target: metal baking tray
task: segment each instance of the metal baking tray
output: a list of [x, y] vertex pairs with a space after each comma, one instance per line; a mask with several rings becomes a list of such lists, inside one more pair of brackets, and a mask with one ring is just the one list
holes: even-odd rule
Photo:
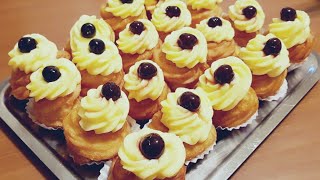
[[[316, 53], [313, 53], [301, 67], [289, 73], [287, 79], [289, 86], [287, 96], [279, 101], [271, 102], [260, 102], [259, 115], [257, 119], [250, 125], [244, 128], [230, 132], [226, 131], [218, 130], [218, 142], [213, 151], [203, 159], [194, 164], [188, 166], [188, 171], [186, 179], [228, 179], [237, 169], [277, 126], [320, 79], [320, 71], [318, 67], [320, 58]], [[102, 165], [78, 166], [73, 163], [66, 150], [65, 139], [61, 130], [55, 131], [46, 130], [32, 123], [23, 109], [25, 102], [18, 101], [9, 96], [10, 90], [8, 79], [0, 85], [0, 117], [16, 134], [59, 179], [97, 179]]]

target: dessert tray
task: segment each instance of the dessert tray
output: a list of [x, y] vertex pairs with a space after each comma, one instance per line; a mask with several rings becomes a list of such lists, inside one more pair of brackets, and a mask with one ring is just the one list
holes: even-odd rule
[[[282, 99], [272, 102], [260, 102], [259, 115], [253, 123], [245, 128], [231, 132], [218, 129], [218, 141], [213, 151], [202, 160], [188, 166], [188, 171], [186, 179], [226, 179], [230, 177], [264, 140], [290, 112], [317, 82], [320, 78], [320, 72], [319, 68], [320, 56], [313, 52], [309, 57], [307, 61], [303, 63], [301, 67], [289, 73], [287, 79], [289, 86], [287, 95]], [[0, 85], [0, 117], [16, 134], [39, 158], [59, 179], [97, 179], [104, 164], [96, 164], [81, 166], [75, 165], [66, 150], [66, 146], [62, 130], [54, 131], [50, 131], [42, 128], [34, 124], [27, 116], [24, 109], [25, 102], [18, 101], [9, 96], [10, 90], [8, 79]]]

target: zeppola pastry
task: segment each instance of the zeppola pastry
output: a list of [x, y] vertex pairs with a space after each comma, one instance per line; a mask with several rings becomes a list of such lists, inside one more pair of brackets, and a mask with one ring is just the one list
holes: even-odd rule
[[162, 132], [146, 128], [145, 128], [140, 131], [132, 133], [125, 137], [124, 142], [119, 150], [118, 157], [114, 159], [109, 172], [108, 180], [134, 180], [149, 179], [180, 180], [185, 179], [186, 171], [184, 164], [186, 157], [185, 149], [181, 140], [175, 134]]
[[126, 26], [128, 24], [138, 19], [147, 19], [146, 11], [145, 8], [144, 4], [144, 0], [107, 0], [107, 2], [101, 7], [100, 12], [101, 17], [109, 24], [110, 24], [114, 31], [117, 39], [118, 37], [119, 32], [123, 30]]
[[40, 68], [36, 71], [31, 74], [30, 79], [30, 83], [26, 87], [30, 92], [29, 96], [32, 98], [29, 102], [27, 106], [27, 111], [31, 119], [36, 123], [46, 128], [62, 128], [62, 124], [63, 120], [67, 117], [75, 105], [76, 105], [79, 98], [81, 88], [80, 85], [81, 80], [81, 76], [79, 72], [76, 67], [70, 60], [61, 58], [62, 59], [58, 59], [52, 60], [44, 64], [44, 66]]
[[167, 85], [164, 80], [164, 76], [162, 71], [160, 67], [155, 63], [149, 60], [143, 60], [138, 62], [131, 67], [128, 74], [125, 75], [124, 80], [125, 81], [124, 85], [124, 89], [128, 96], [130, 104], [130, 108], [129, 115], [134, 119], [138, 121], [141, 120], [146, 120], [151, 119], [156, 112], [160, 110], [160, 102], [167, 98], [167, 94], [171, 91]]
[[14, 47], [8, 54], [10, 58], [8, 65], [10, 66], [12, 70], [11, 74], [10, 85], [12, 90], [11, 93], [14, 97], [20, 100], [28, 99], [30, 91], [26, 87], [30, 82], [30, 75], [41, 67], [47, 62], [53, 59], [55, 59], [58, 53], [58, 50], [55, 44], [47, 39], [47, 38], [39, 34], [31, 34], [23, 36]]
[[234, 40], [235, 31], [232, 27], [230, 22], [222, 18], [218, 17], [211, 17], [211, 18], [203, 20], [198, 24], [196, 25], [196, 29], [203, 33], [207, 41], [208, 47], [207, 63], [210, 65], [216, 60], [230, 56], [235, 56], [237, 53], [238, 49], [237, 45]]
[[161, 44], [159, 38], [158, 32], [154, 26], [149, 20], [145, 19], [139, 19], [127, 25], [125, 29], [119, 33], [119, 39], [116, 41], [123, 61], [123, 68], [126, 74], [128, 72], [130, 67], [137, 62], [143, 60], [148, 59], [152, 59], [155, 49], [159, 49]]
[[254, 90], [251, 88], [252, 76], [251, 72], [249, 68], [243, 61], [236, 57], [230, 57], [218, 60], [212, 63], [211, 68], [207, 69], [204, 74], [200, 77], [198, 87], [203, 90], [209, 99], [210, 100], [210, 104], [215, 111], [212, 120], [214, 126], [219, 127], [230, 130], [234, 129], [238, 129], [247, 125], [252, 120], [256, 117], [259, 105], [258, 98]]
[[191, 15], [185, 3], [181, 1], [177, 0], [168, 0], [163, 3], [157, 7], [152, 15], [152, 22], [155, 26], [159, 33], [160, 38], [163, 42], [167, 35], [176, 30], [178, 30], [184, 27], [190, 26], [192, 20]]
[[238, 45], [242, 47], [245, 47], [249, 40], [253, 38], [262, 31], [262, 28], [264, 24], [265, 19], [265, 15], [263, 10], [259, 3], [255, 0], [237, 0], [234, 5], [230, 6], [228, 14], [231, 21], [235, 30], [235, 38], [234, 38]]
[[198, 158], [196, 157], [212, 147], [215, 143], [217, 137], [215, 128], [212, 124], [211, 120], [213, 115], [213, 111], [210, 105], [209, 101], [204, 92], [200, 89], [195, 90], [183, 88], [179, 88], [173, 93], [169, 93], [166, 100], [162, 101], [161, 104], [162, 108], [153, 117], [151, 122], [147, 127], [165, 132], [173, 133], [180, 137], [183, 142], [186, 149], [186, 160], [190, 161]]
[[310, 26], [310, 18], [307, 13], [303, 11], [297, 10], [287, 7], [282, 9], [280, 14], [281, 18], [274, 18], [269, 26], [269, 32], [272, 33], [277, 37], [283, 41], [287, 48], [289, 52], [290, 62], [294, 64], [303, 62], [311, 53], [314, 41], [314, 37], [311, 33]]
[[126, 120], [129, 112], [129, 102], [126, 96], [115, 83], [109, 82], [96, 88], [89, 90], [87, 96], [83, 97], [72, 110], [68, 117], [67, 115], [63, 121], [64, 133], [67, 144], [68, 150], [75, 163], [80, 164], [80, 165], [92, 162], [98, 162], [114, 158], [117, 154], [119, 149], [123, 142], [125, 136], [130, 133], [130, 126]]
[[[287, 69], [290, 65], [289, 54], [285, 45], [281, 40], [277, 38], [272, 34], [269, 34], [265, 36], [261, 35], [257, 35], [254, 39], [250, 40], [246, 48], [241, 48], [240, 50], [239, 57], [248, 65], [251, 70], [253, 74], [252, 88], [256, 91], [258, 98], [263, 99], [276, 100], [285, 95], [287, 89], [286, 84]], [[278, 93], [281, 93], [278, 97], [270, 98]], [[282, 91], [280, 92], [279, 91], [283, 85]]]
[[195, 29], [189, 27], [185, 27], [181, 29], [173, 32], [167, 36], [161, 48], [155, 51], [153, 59], [161, 68], [163, 70], [165, 79], [168, 85], [173, 91], [179, 87], [194, 88], [196, 85], [200, 76], [208, 66], [206, 63], [207, 59], [207, 43], [205, 38], [203, 34], [199, 31]]

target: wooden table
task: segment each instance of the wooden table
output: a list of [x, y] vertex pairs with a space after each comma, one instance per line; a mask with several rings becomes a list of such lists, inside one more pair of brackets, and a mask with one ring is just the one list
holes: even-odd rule
[[[234, 175], [232, 179], [320, 179], [320, 131], [318, 126], [320, 126], [320, 84], [318, 83], [313, 89], [290, 114]], [[7, 53], [21, 36], [25, 34], [34, 32], [43, 34], [51, 40], [57, 43], [60, 48], [63, 47], [69, 35], [69, 31], [74, 22], [83, 14], [93, 15], [94, 14], [98, 15], [99, 7], [105, 0], [69, 0], [65, 1], [61, 0], [52, 1], [46, 0], [2, 0], [0, 8], [1, 35], [0, 36], [0, 81], [9, 76], [10, 70], [7, 65], [8, 59]], [[1, 120], [0, 122], [1, 131], [0, 134], [0, 179], [35, 179], [54, 178], [53, 174], [36, 157], [14, 134]], [[320, 30], [320, 0], [293, 0], [289, 1], [281, 0], [260, 0], [268, 17], [266, 22], [270, 22], [271, 17], [278, 17], [279, 12], [282, 7], [289, 6], [307, 11], [312, 19], [312, 30], [316, 33], [316, 37], [319, 38]], [[320, 45], [319, 42], [315, 45], [315, 50], [320, 52]], [[224, 6], [233, 2], [229, 0], [225, 0]]]

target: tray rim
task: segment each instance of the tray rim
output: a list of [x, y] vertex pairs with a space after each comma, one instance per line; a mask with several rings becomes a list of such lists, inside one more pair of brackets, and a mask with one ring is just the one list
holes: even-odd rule
[[[272, 110], [272, 115], [268, 115], [262, 123], [231, 153], [227, 158], [227, 159], [220, 164], [219, 168], [209, 174], [207, 179], [227, 179], [231, 176], [264, 141], [277, 127], [285, 118], [299, 103], [316, 84], [320, 77], [320, 57], [315, 51], [310, 55], [315, 57], [318, 64], [318, 67], [315, 72], [311, 74], [308, 78], [304, 78], [297, 86], [290, 96], [287, 96], [276, 108]], [[79, 176], [67, 167], [53, 154], [48, 147], [39, 140], [20, 123], [16, 123], [17, 119], [9, 111], [4, 103], [4, 95], [5, 91], [9, 86], [9, 77], [1, 82], [0, 87], [0, 106], [4, 107], [0, 109], [0, 117], [10, 128], [47, 167], [52, 171], [54, 175], [60, 179], [79, 179]], [[260, 129], [260, 133], [252, 133], [259, 129]]]

